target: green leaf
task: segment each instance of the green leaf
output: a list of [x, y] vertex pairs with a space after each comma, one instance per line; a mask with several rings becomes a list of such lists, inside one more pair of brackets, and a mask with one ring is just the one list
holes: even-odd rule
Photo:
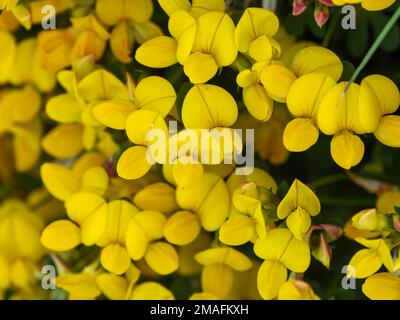
[[277, 191], [277, 195], [282, 199], [283, 199], [289, 190], [289, 187], [286, 181], [283, 181], [278, 187]]

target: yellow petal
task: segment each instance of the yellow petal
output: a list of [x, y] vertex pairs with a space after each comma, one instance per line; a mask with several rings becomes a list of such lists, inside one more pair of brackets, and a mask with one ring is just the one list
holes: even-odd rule
[[272, 11], [266, 10], [262, 8], [247, 8], [243, 14], [236, 28], [235, 35], [235, 40], [238, 47], [239, 51], [243, 53], [247, 53], [250, 48], [250, 44], [260, 36], [265, 35], [269, 37], [273, 37], [277, 32], [279, 28], [279, 21], [276, 15]]
[[299, 240], [303, 240], [305, 235], [309, 229], [311, 225], [311, 219], [309, 215], [305, 210], [300, 207], [299, 207], [287, 217], [286, 223], [288, 227], [292, 232], [295, 237]]
[[303, 183], [297, 179], [295, 179], [286, 195], [279, 205], [277, 210], [277, 214], [280, 219], [284, 219], [285, 218], [299, 207], [307, 211], [308, 214], [313, 216], [318, 215], [321, 209], [321, 206], [318, 198], [312, 190], [307, 186]]
[[198, 17], [206, 13], [213, 11], [224, 12], [225, 10], [225, 1], [223, 0], [192, 0], [192, 4], [191, 13], [193, 16]]
[[273, 58], [274, 54], [274, 49], [272, 41], [266, 36], [264, 35], [259, 37], [251, 43], [249, 50], [249, 54], [252, 58], [258, 62], [270, 61]]
[[151, 110], [142, 109], [136, 111], [129, 115], [126, 121], [126, 132], [130, 140], [134, 143], [139, 145], [148, 146], [150, 143], [147, 138], [147, 134], [153, 129], [158, 129], [163, 131], [167, 136], [168, 129], [166, 124], [161, 114], [155, 111]]
[[150, 244], [148, 248], [147, 252], [145, 256], [145, 260], [152, 269], [159, 274], [164, 275], [170, 274], [174, 272], [178, 269], [179, 264], [179, 260], [178, 256], [174, 247], [167, 243], [163, 242], [155, 242], [157, 243]]
[[334, 160], [337, 164], [343, 168], [348, 170], [353, 167], [359, 164], [363, 158], [365, 149], [364, 144], [360, 138], [356, 135], [346, 132], [337, 135], [332, 139], [331, 144], [331, 153]]
[[231, 18], [226, 14], [222, 12], [210, 12], [199, 17], [197, 21], [198, 25], [197, 33], [195, 43], [193, 48], [193, 52], [198, 52], [209, 53], [214, 59], [218, 66], [229, 66], [235, 61], [238, 51], [234, 39], [235, 26]]
[[400, 300], [400, 279], [398, 275], [387, 273], [377, 273], [367, 278], [362, 287], [363, 292], [370, 300]]
[[41, 238], [41, 243], [47, 248], [51, 250], [58, 251], [68, 251], [78, 246], [81, 242], [80, 235], [80, 231], [78, 227], [70, 221], [66, 220], [60, 220], [49, 224], [43, 232]]
[[396, 0], [382, 0], [378, 2], [373, 0], [365, 0], [361, 2], [363, 8], [370, 11], [379, 11], [384, 9], [392, 5], [395, 1]]
[[91, 73], [81, 80], [78, 85], [79, 94], [88, 101], [119, 99], [128, 100], [128, 94], [127, 87], [116, 77], [111, 73], [103, 69], [99, 69]]
[[187, 0], [158, 0], [158, 2], [161, 7], [165, 12], [166, 14], [170, 16], [175, 12], [181, 10], [189, 11], [189, 10], [191, 6], [190, 2]]
[[390, 213], [394, 213], [395, 211], [395, 207], [400, 207], [400, 192], [396, 191], [389, 191], [382, 193], [378, 198], [376, 205], [376, 207], [379, 213], [385, 214]]
[[45, 163], [41, 168], [41, 177], [44, 184], [46, 188], [53, 196], [59, 200], [64, 201], [71, 197], [75, 193], [78, 191], [80, 184], [79, 180], [72, 174], [70, 170], [60, 165], [48, 163]]
[[41, 97], [38, 92], [31, 87], [27, 86], [22, 89], [11, 93], [7, 95], [3, 100], [3, 104], [8, 104], [8, 99], [12, 99], [12, 103], [10, 105], [14, 104], [13, 113], [13, 121], [21, 123], [27, 122], [37, 115], [40, 109], [41, 105]]
[[214, 58], [210, 55], [199, 52], [195, 52], [187, 59], [184, 66], [184, 70], [185, 74], [189, 77], [190, 82], [194, 84], [201, 84], [207, 82], [215, 76], [218, 70], [218, 67]]
[[118, 175], [122, 178], [128, 180], [133, 180], [138, 179], [142, 177], [151, 169], [152, 165], [147, 159], [147, 148], [142, 146], [136, 146], [128, 149], [124, 152], [118, 161], [117, 168]]
[[237, 214], [230, 217], [221, 227], [219, 233], [219, 240], [223, 243], [228, 245], [235, 246], [241, 245], [246, 243], [253, 239], [255, 232], [255, 228], [254, 223], [250, 217], [241, 214]]
[[245, 255], [239, 251], [235, 249], [228, 247], [219, 247], [205, 250], [195, 255], [195, 259], [201, 264], [205, 266], [223, 264], [227, 266], [236, 271], [245, 271], [251, 268], [252, 264], [251, 260]]
[[181, 10], [173, 13], [170, 18], [168, 24], [168, 28], [172, 36], [178, 41], [177, 54], [177, 59], [181, 65], [185, 65], [192, 51], [192, 50], [196, 36], [197, 28], [196, 20], [194, 18], [190, 13], [186, 11]]
[[224, 181], [218, 176], [208, 173], [204, 173], [201, 182], [193, 186], [185, 188], [179, 187], [177, 190], [176, 197], [178, 205], [182, 208], [199, 214], [201, 223], [204, 229], [208, 231], [214, 231], [220, 228], [228, 215], [229, 205], [229, 194]]
[[93, 114], [98, 121], [110, 128], [118, 130], [122, 130], [125, 129], [126, 120], [131, 113], [138, 109], [130, 102], [125, 100], [110, 100], [105, 102], [98, 104], [93, 108]]
[[57, 96], [50, 99], [46, 105], [46, 111], [49, 117], [54, 120], [61, 123], [70, 123], [79, 122], [81, 119], [81, 113], [82, 111], [79, 104], [74, 95], [70, 94], [62, 94]]
[[268, 231], [266, 237], [263, 239], [259, 239], [255, 242], [254, 251], [260, 258], [267, 260], [276, 260], [280, 261], [289, 269], [295, 272], [304, 272], [308, 267], [310, 263], [310, 251], [307, 242], [298, 240], [295, 238], [290, 230], [278, 228]]
[[[164, 213], [170, 213], [178, 209], [178, 207], [175, 198], [175, 189], [169, 185], [165, 183], [154, 183], [143, 188], [135, 195], [133, 199], [133, 203], [139, 208], [143, 210], [153, 210], [158, 211]], [[154, 201], [155, 198], [158, 201]]]
[[274, 108], [273, 101], [268, 95], [263, 86], [259, 84], [254, 85], [250, 86], [243, 89], [243, 101], [248, 111], [252, 116], [258, 120], [267, 122], [271, 118]]
[[[342, 130], [351, 130], [358, 134], [367, 133], [360, 120], [359, 113], [359, 108], [366, 108], [366, 110], [370, 110], [374, 108], [373, 106], [366, 106], [366, 104], [376, 104], [376, 99], [359, 99], [363, 96], [360, 93], [360, 86], [353, 83], [347, 89], [348, 83], [344, 82], [340, 82], [326, 94], [321, 103], [318, 114], [318, 126], [322, 132], [328, 135], [333, 135]], [[369, 115], [372, 117], [375, 115], [371, 114]]]
[[174, 296], [173, 293], [158, 283], [156, 282], [146, 282], [142, 284], [141, 284], [134, 288], [133, 292], [129, 298], [131, 300], [174, 300]]
[[[372, 132], [377, 128], [379, 119], [383, 115], [394, 113], [398, 108], [400, 104], [400, 92], [396, 85], [390, 79], [380, 75], [372, 75], [363, 79], [360, 86], [360, 98], [361, 99], [359, 106], [360, 120], [367, 132]], [[374, 101], [376, 98], [376, 104], [368, 103], [368, 99]]]
[[87, 192], [80, 192], [75, 194], [66, 201], [65, 205], [67, 212], [68, 217], [79, 224], [81, 224], [94, 212], [101, 207], [106, 205], [106, 203], [102, 196], [95, 194]]
[[287, 101], [288, 109], [294, 116], [317, 119], [317, 114], [322, 100], [325, 96], [337, 83], [328, 75], [321, 73], [312, 73], [302, 76], [293, 83], [288, 94]]
[[9, 76], [12, 71], [13, 66], [16, 53], [16, 43], [14, 37], [10, 34], [4, 31], [0, 31], [0, 47], [4, 49], [2, 49], [0, 55], [0, 84], [7, 82]]
[[10, 280], [9, 267], [6, 260], [5, 259], [1, 254], [0, 256], [0, 289], [2, 290], [7, 289], [10, 283]]
[[126, 247], [130, 256], [134, 260], [140, 260], [144, 255], [147, 249], [147, 247], [150, 241], [161, 239], [163, 236], [163, 232], [166, 221], [166, 219], [163, 214], [155, 211], [143, 211], [134, 215], [129, 223], [127, 232], [126, 241]]
[[161, 29], [158, 25], [151, 21], [147, 21], [139, 24], [135, 24], [132, 26], [133, 28], [134, 39], [140, 44], [142, 44], [149, 40], [163, 35], [163, 33]]
[[135, 55], [135, 59], [140, 63], [148, 67], [155, 68], [165, 68], [173, 65], [177, 63], [177, 58], [176, 54], [177, 50], [177, 41], [172, 38], [164, 36], [160, 36], [152, 39], [146, 42], [138, 48]]
[[330, 50], [323, 47], [314, 46], [305, 48], [298, 52], [294, 58], [292, 65], [292, 68], [298, 77], [309, 73], [313, 73], [317, 72], [326, 74], [332, 78], [336, 81], [340, 80], [343, 70], [343, 66], [338, 56]]
[[128, 289], [128, 284], [127, 280], [123, 277], [112, 274], [107, 273], [103, 273], [96, 277], [96, 283], [99, 288], [106, 297], [112, 300], [124, 300], [125, 296]]
[[375, 137], [382, 143], [388, 146], [398, 148], [400, 147], [400, 116], [392, 115], [388, 115], [390, 116], [385, 116], [381, 118], [377, 129], [374, 133]]
[[200, 231], [200, 226], [199, 219], [196, 215], [191, 212], [187, 211], [179, 211], [172, 215], [168, 220], [165, 225], [164, 230], [164, 235], [167, 241], [173, 244], [181, 246], [186, 245], [194, 241], [197, 237]]
[[352, 258], [349, 263], [349, 267], [354, 268], [355, 274], [354, 273], [355, 278], [360, 279], [365, 278], [375, 273], [379, 270], [382, 265], [382, 262], [376, 250], [372, 249], [362, 249], [355, 254]]
[[285, 103], [291, 86], [296, 79], [296, 75], [289, 69], [283, 66], [279, 65], [270, 65], [265, 68], [261, 75], [261, 81], [269, 96], [274, 100], [281, 103]]
[[257, 280], [257, 284], [259, 292], [261, 296], [264, 300], [270, 300], [274, 298], [278, 295], [279, 291], [286, 281], [287, 279], [287, 270], [285, 266], [281, 263], [277, 261], [271, 260], [265, 260], [262, 264], [258, 272]]
[[69, 299], [75, 297], [81, 299], [94, 299], [101, 294], [100, 290], [97, 286], [95, 276], [92, 274], [82, 272], [78, 274], [66, 273], [56, 278], [56, 283], [57, 287], [61, 288], [69, 293]]
[[181, 187], [188, 187], [194, 185], [200, 181], [203, 175], [204, 170], [202, 165], [200, 164], [183, 164], [177, 163], [173, 165], [173, 178], [177, 185]]
[[229, 295], [232, 289], [234, 281], [234, 273], [232, 269], [227, 266], [223, 264], [217, 264], [215, 265], [211, 265], [204, 267], [201, 277], [201, 282], [203, 291], [210, 293], [214, 295], [220, 299], [226, 299]]
[[151, 76], [146, 78], [139, 82], [136, 88], [135, 95], [135, 99], [140, 109], [146, 109], [155, 111], [160, 113], [162, 117], [166, 117], [171, 110], [175, 103], [176, 98], [176, 94], [174, 89], [172, 85], [166, 80], [160, 77], [155, 76]]
[[120, 275], [126, 272], [130, 265], [130, 258], [125, 248], [124, 248], [117, 244], [112, 244], [102, 249], [100, 259], [102, 266], [108, 271], [115, 274]]
[[315, 124], [314, 120], [307, 118], [297, 118], [288, 123], [286, 127], [284, 132], [283, 139], [284, 145], [286, 149], [292, 152], [302, 152], [307, 150], [317, 142], [319, 137], [319, 131]]
[[134, 36], [133, 31], [130, 27], [126, 21], [122, 21], [116, 25], [113, 29], [111, 34], [110, 45], [112, 51], [114, 55], [117, 59], [123, 63], [127, 64], [131, 63], [132, 59], [131, 54], [134, 44]]
[[233, 125], [237, 119], [238, 113], [236, 102], [230, 94], [226, 90], [214, 85], [195, 85], [188, 93], [185, 98], [182, 109], [182, 118], [186, 129], [194, 129], [198, 128], [209, 129], [219, 127], [229, 127]]
[[109, 182], [109, 178], [106, 170], [102, 167], [92, 167], [87, 170], [83, 175], [81, 181], [81, 187], [80, 191], [82, 191], [96, 194], [100, 196], [104, 195], [108, 187]]
[[45, 151], [53, 157], [61, 159], [65, 159], [73, 157], [77, 155], [81, 152], [83, 147], [82, 142], [83, 129], [81, 125], [75, 124], [62, 124], [53, 129], [43, 138], [42, 142], [42, 146]]

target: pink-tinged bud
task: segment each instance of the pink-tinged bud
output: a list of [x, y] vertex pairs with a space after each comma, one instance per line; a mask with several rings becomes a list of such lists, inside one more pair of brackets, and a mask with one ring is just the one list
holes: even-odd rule
[[326, 234], [327, 241], [330, 242], [334, 241], [341, 237], [342, 235], [342, 230], [339, 226], [330, 224], [320, 224], [321, 228], [323, 229]]
[[329, 268], [332, 255], [332, 250], [328, 243], [325, 239], [322, 232], [321, 232], [320, 237], [319, 246], [313, 247], [312, 249], [312, 253], [313, 257], [319, 261], [327, 268]]
[[307, 8], [307, 1], [305, 0], [294, 0], [293, 3], [293, 15], [296, 16], [297, 16], [303, 13]]
[[319, 0], [319, 2], [327, 6], [333, 7], [334, 5], [332, 1], [333, 0]]
[[316, 22], [321, 29], [325, 24], [326, 24], [329, 19], [330, 15], [329, 10], [327, 6], [321, 6], [320, 8], [316, 7], [315, 11], [314, 12], [314, 17]]
[[393, 221], [393, 227], [394, 227], [396, 231], [400, 232], [400, 215], [396, 215], [398, 216], [394, 216]]

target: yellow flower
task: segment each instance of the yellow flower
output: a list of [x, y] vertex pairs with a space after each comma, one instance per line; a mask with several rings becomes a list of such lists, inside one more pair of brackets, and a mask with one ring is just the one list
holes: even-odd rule
[[106, 47], [106, 42], [110, 36], [109, 34], [98, 21], [95, 16], [89, 15], [84, 17], [78, 18], [72, 18], [71, 21], [74, 28], [78, 31], [78, 35], [72, 48], [71, 53], [71, 61], [73, 62], [80, 59], [86, 57], [84, 56], [92, 55], [96, 61], [102, 57]]
[[[356, 238], [355, 240], [369, 249], [363, 249], [359, 251], [354, 255], [348, 265], [353, 268], [355, 278], [360, 279], [368, 277], [377, 272], [381, 268], [382, 264], [386, 267], [388, 271], [392, 271], [394, 267], [392, 257], [390, 252], [390, 248], [386, 242], [382, 239], [376, 239], [370, 240], [363, 238]], [[351, 272], [350, 267], [348, 270], [349, 274]]]
[[331, 0], [334, 4], [339, 6], [347, 4], [352, 4], [361, 3], [362, 7], [367, 10], [372, 11], [377, 11], [382, 10], [392, 5], [396, 0], [382, 0], [378, 1], [374, 0]]
[[233, 193], [232, 201], [234, 206], [240, 213], [231, 215], [227, 221], [221, 226], [219, 236], [220, 241], [229, 245], [241, 245], [249, 241], [255, 241], [258, 237], [265, 238], [267, 230], [271, 225], [274, 226], [272, 213], [274, 208], [273, 198], [274, 196], [271, 191], [263, 187], [257, 186], [255, 182], [251, 182], [244, 184]]
[[179, 259], [175, 249], [173, 246], [163, 241], [157, 241], [163, 239], [163, 232], [166, 221], [166, 218], [160, 213], [156, 211], [142, 211], [132, 216], [127, 228], [126, 245], [129, 255], [133, 260], [137, 261], [143, 258], [150, 267], [152, 269], [157, 273], [163, 275], [171, 274], [177, 270], [179, 265]]
[[137, 41], [141, 44], [155, 37], [162, 35], [162, 31], [157, 25], [150, 21], [151, 16], [153, 12], [153, 5], [151, 0], [119, 0], [112, 2], [105, 0], [100, 0], [96, 2], [96, 13], [100, 20], [107, 25], [114, 26], [111, 34], [110, 43], [111, 49], [115, 56], [123, 63], [129, 63], [132, 61], [131, 52], [134, 46], [134, 42]]
[[121, 200], [116, 200], [107, 204], [107, 221], [104, 233], [101, 236], [97, 243], [97, 245], [103, 248], [100, 257], [100, 261], [103, 267], [110, 272], [119, 275], [125, 273], [129, 268], [131, 261], [126, 246], [126, 239], [128, 224], [131, 219], [139, 210], [129, 202]]
[[281, 219], [286, 219], [286, 224], [293, 234], [298, 240], [303, 240], [305, 235], [311, 226], [311, 220], [310, 216], [315, 216], [319, 214], [321, 207], [319, 200], [312, 190], [300, 181], [296, 179], [292, 184], [288, 192], [279, 205], [277, 209], [277, 216]]
[[286, 126], [283, 138], [284, 144], [289, 151], [296, 152], [301, 152], [306, 150], [317, 142], [319, 135], [319, 130], [317, 124], [317, 119], [319, 108], [324, 97], [337, 83], [328, 75], [321, 73], [311, 73], [300, 77], [293, 83], [289, 91], [287, 99], [287, 105], [289, 110], [296, 118], [290, 122]]
[[151, 39], [142, 45], [136, 52], [135, 56], [137, 61], [146, 66], [154, 68], [165, 68], [173, 65], [178, 62], [184, 66], [184, 71], [192, 83], [197, 84], [205, 83], [214, 77], [218, 73], [218, 68], [231, 65], [235, 61], [237, 54], [237, 49], [234, 40], [234, 33], [235, 27], [233, 22], [229, 16], [222, 12], [212, 12], [202, 15], [196, 20], [188, 12], [181, 10], [172, 14], [169, 21], [169, 31], [172, 37], [163, 36]]
[[42, 133], [42, 127], [41, 122], [37, 117], [40, 111], [42, 100], [38, 92], [30, 86], [26, 86], [20, 89], [6, 90], [0, 96], [0, 135], [11, 133], [13, 136], [13, 150], [16, 170], [20, 172], [25, 172], [31, 170], [39, 158], [41, 152], [40, 147], [40, 141]]
[[205, 230], [210, 232], [218, 230], [225, 221], [229, 212], [230, 202], [229, 193], [224, 180], [215, 174], [205, 173], [200, 182], [190, 187], [178, 187], [176, 193], [176, 199], [180, 208], [193, 212], [198, 216], [201, 225]]
[[[179, 209], [178, 208], [175, 197], [175, 189], [169, 185], [165, 183], [158, 182], [153, 184], [148, 185], [143, 188], [138, 192], [137, 192], [133, 198], [133, 202], [139, 209], [144, 210], [152, 210], [161, 212], [165, 214], [169, 214]], [[158, 201], [154, 201], [154, 199], [158, 199]]]
[[3, 84], [7, 82], [13, 69], [14, 61], [16, 53], [17, 44], [14, 38], [10, 33], [0, 30], [0, 46], [3, 48], [0, 53], [0, 84]]
[[13, 60], [12, 71], [9, 75], [8, 82], [15, 86], [20, 86], [26, 84], [33, 84], [39, 91], [47, 93], [54, 89], [56, 82], [56, 78], [55, 73], [44, 69], [41, 65], [39, 50], [40, 50], [37, 38], [27, 38], [18, 43], [15, 53], [15, 56]]
[[104, 70], [100, 69], [87, 74], [82, 80], [78, 81], [77, 74], [72, 71], [63, 71], [58, 74], [58, 79], [65, 89], [67, 93], [56, 96], [50, 99], [46, 105], [46, 111], [50, 118], [62, 124], [52, 129], [42, 140], [42, 145], [45, 151], [56, 158], [63, 159], [73, 157], [79, 154], [83, 149], [90, 150], [96, 147], [108, 156], [112, 155], [118, 148], [111, 139], [108, 133], [104, 132], [104, 126], [96, 119], [92, 113], [93, 108], [98, 104], [106, 100], [115, 99], [128, 100], [128, 91], [125, 85], [117, 78], [112, 74]]
[[177, 11], [182, 10], [188, 11], [192, 16], [197, 17], [209, 12], [214, 11], [225, 12], [225, 0], [192, 0], [191, 3], [187, 0], [158, 0], [158, 2], [161, 7], [166, 13], [166, 14], [170, 16]]
[[254, 246], [254, 251], [257, 256], [265, 260], [258, 271], [258, 280], [257, 280], [259, 292], [263, 299], [268, 300], [275, 298], [278, 295], [281, 288], [287, 280], [287, 269], [299, 273], [305, 272], [310, 264], [310, 250], [307, 242], [297, 240], [293, 235], [290, 230], [277, 228], [268, 232], [266, 238], [257, 240]]
[[295, 80], [300, 77], [310, 73], [322, 73], [331, 77], [334, 81], [338, 81], [343, 71], [343, 66], [339, 58], [330, 50], [322, 47], [312, 46], [301, 50], [295, 55], [290, 68], [278, 63], [271, 63], [266, 65], [262, 70], [260, 76], [261, 81], [268, 94], [273, 100], [281, 103], [285, 103], [290, 89]]
[[44, 183], [49, 191], [61, 200], [65, 201], [65, 205], [68, 216], [70, 220], [58, 220], [48, 225], [42, 234], [41, 241], [44, 246], [55, 251], [67, 251], [72, 249], [81, 243], [87, 246], [92, 246], [98, 242], [106, 229], [108, 212], [108, 206], [103, 196], [108, 185], [108, 176], [104, 169], [99, 167], [94, 167], [86, 170], [80, 181], [75, 175], [71, 174], [71, 170], [61, 166], [53, 164], [44, 164], [41, 169], [41, 173]]
[[278, 296], [278, 300], [320, 300], [320, 298], [315, 294], [313, 290], [309, 284], [305, 282], [300, 280], [290, 279], [282, 286], [279, 292]]
[[221, 299], [225, 299], [229, 295], [233, 285], [235, 275], [234, 271], [242, 272], [250, 269], [252, 265], [251, 260], [244, 254], [234, 249], [227, 247], [222, 247], [218, 248], [214, 248], [203, 251], [195, 255], [195, 257], [198, 262], [204, 266], [201, 277], [202, 288], [204, 292], [212, 294]]
[[372, 75], [362, 79], [361, 86], [367, 87], [373, 94], [376, 99], [375, 109], [370, 110], [366, 109], [364, 105], [359, 105], [360, 117], [362, 124], [371, 120], [371, 113], [374, 117], [373, 120], [374, 134], [377, 139], [382, 143], [388, 146], [397, 148], [400, 147], [400, 133], [399, 129], [400, 123], [400, 116], [393, 115], [398, 109], [400, 105], [400, 93], [398, 88], [390, 79], [380, 75]]
[[389, 273], [377, 273], [367, 278], [362, 287], [363, 292], [369, 299], [374, 300], [400, 300], [400, 279], [397, 275]]
[[358, 229], [363, 230], [374, 231], [376, 232], [383, 231], [388, 228], [389, 224], [388, 223], [389, 221], [386, 215], [378, 212], [376, 209], [367, 209], [361, 211], [352, 217], [352, 221], [353, 225]]
[[76, 274], [70, 273], [66, 273], [62, 275], [57, 277], [55, 281], [57, 287], [61, 288], [69, 294], [68, 297], [69, 300], [92, 300], [96, 298], [102, 294], [96, 283], [96, 273], [88, 267], [87, 269], [80, 273]]
[[35, 214], [20, 200], [10, 199], [3, 203], [0, 208], [0, 291], [13, 287], [25, 291], [31, 291], [35, 282], [35, 272], [39, 267], [40, 260], [44, 254], [44, 249], [40, 243], [40, 234], [43, 228], [43, 221]]
[[1, 0], [0, 3], [0, 10], [10, 10], [14, 8], [17, 5], [18, 1], [19, 0]]
[[272, 59], [278, 58], [280, 54], [280, 46], [273, 38], [278, 31], [279, 27], [279, 21], [276, 15], [271, 11], [261, 8], [247, 8], [244, 12], [235, 30], [235, 38], [236, 44], [240, 52], [248, 55], [257, 62], [265, 61], [269, 61]]
[[56, 30], [51, 30], [41, 31], [38, 35], [38, 54], [39, 66], [45, 70], [52, 72], [56, 72], [67, 67], [71, 65], [71, 58], [70, 58], [72, 47], [77, 36], [77, 31], [73, 28], [66, 29]]

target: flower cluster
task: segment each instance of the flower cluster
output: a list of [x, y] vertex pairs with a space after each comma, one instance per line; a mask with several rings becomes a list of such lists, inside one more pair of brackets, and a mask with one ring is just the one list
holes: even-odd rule
[[[57, 298], [80, 299], [280, 299], [318, 300], [326, 294], [316, 287], [309, 276], [311, 263], [321, 264], [329, 270], [334, 253], [330, 243], [341, 237], [342, 229], [323, 216], [325, 208], [309, 177], [300, 174], [278, 184], [287, 174], [274, 169], [286, 163], [292, 153], [305, 152], [317, 143], [321, 133], [331, 137], [331, 154], [339, 170], [358, 166], [364, 157], [364, 144], [360, 136], [372, 133], [380, 143], [393, 148], [400, 148], [400, 117], [396, 113], [400, 105], [400, 94], [395, 82], [379, 74], [365, 76], [358, 85], [344, 77], [344, 65], [338, 54], [313, 42], [299, 41], [287, 34], [275, 12], [259, 7], [244, 8], [239, 15], [222, 0], [157, 0], [168, 28], [153, 17], [155, 7], [152, 0], [79, 1], [67, 0], [14, 1], [0, 0], [0, 150], [0, 298], [10, 299]], [[380, 195], [376, 209], [361, 210], [346, 226], [344, 234], [367, 248], [358, 252], [349, 262], [357, 278], [367, 278], [362, 291], [370, 298], [399, 298], [399, 240], [399, 192], [394, 189]], [[55, 30], [41, 30], [43, 5], [54, 6], [58, 19], [65, 18]], [[44, 290], [40, 272], [43, 266], [52, 267], [55, 273], [49, 284], [58, 290]], [[256, 152], [256, 167], [243, 167], [237, 156]], [[395, 1], [385, 1], [378, 7], [368, 0], [359, 2], [368, 10], [383, 9]], [[190, 289], [182, 295], [175, 287], [179, 281], [188, 283]], [[344, 1], [321, 1], [321, 5], [343, 5]], [[247, 129], [254, 130], [254, 137], [237, 134]], [[307, 1], [295, 1], [295, 6], [305, 5]], [[384, 265], [388, 273], [376, 273]], [[153, 147], [156, 139], [163, 148]]]

